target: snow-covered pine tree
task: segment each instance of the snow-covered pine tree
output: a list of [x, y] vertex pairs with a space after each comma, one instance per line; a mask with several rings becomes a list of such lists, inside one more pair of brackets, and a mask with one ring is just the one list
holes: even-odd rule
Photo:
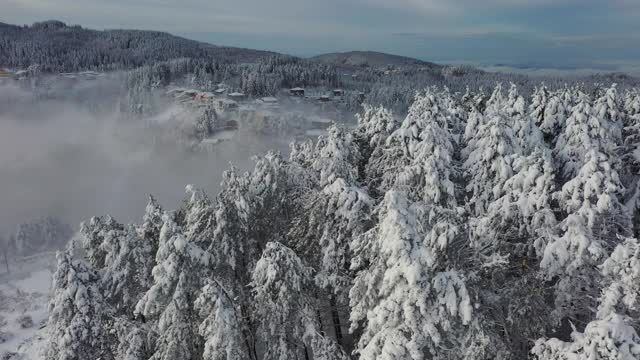
[[533, 94], [531, 103], [529, 107], [529, 112], [530, 116], [534, 121], [536, 125], [542, 128], [545, 121], [545, 117], [546, 108], [548, 105], [549, 92], [547, 88], [543, 83], [540, 87], [536, 87]]
[[129, 321], [118, 319], [117, 322], [118, 337], [119, 343], [115, 359], [120, 360], [147, 360], [153, 355], [153, 345], [155, 341], [154, 333], [142, 327], [137, 323], [133, 323]]
[[333, 126], [327, 136], [320, 139], [316, 145], [309, 175], [319, 179], [312, 182], [319, 186], [295, 201], [296, 215], [293, 219], [292, 227], [286, 238], [288, 244], [297, 251], [299, 256], [315, 270], [314, 279], [319, 287], [316, 297], [324, 304], [319, 316], [329, 318], [337, 341], [343, 346], [343, 321], [348, 315], [345, 311], [352, 275], [349, 269], [351, 256], [349, 244], [352, 238], [367, 230], [370, 225], [370, 214], [373, 203], [366, 190], [359, 186], [357, 167], [361, 158], [357, 144], [345, 130]]
[[184, 235], [189, 243], [193, 244], [205, 249], [211, 245], [211, 241], [215, 227], [215, 208], [203, 190], [199, 189], [192, 185], [187, 185], [185, 189], [187, 196], [184, 206]]
[[158, 320], [157, 327], [159, 336], [155, 343], [155, 350], [150, 360], [196, 359], [199, 359], [202, 353], [202, 346], [203, 340], [199, 335], [197, 328], [197, 316], [193, 307], [199, 284], [197, 271], [193, 269], [185, 269], [179, 273], [179, 277], [172, 294], [169, 302], [164, 309]]
[[[215, 208], [215, 228], [210, 246], [206, 251], [211, 254], [212, 260], [210, 264], [209, 282], [214, 281], [229, 294], [229, 298], [234, 300], [233, 306], [236, 312], [236, 319], [241, 323], [237, 326], [241, 329], [244, 339], [249, 339], [247, 356], [252, 357], [256, 352], [256, 326], [255, 318], [252, 314], [253, 305], [250, 292], [246, 285], [251, 281], [251, 274], [260, 255], [261, 251], [255, 238], [251, 233], [251, 225], [254, 220], [253, 215], [253, 203], [254, 199], [249, 192], [250, 182], [250, 175], [246, 174], [242, 176], [238, 174], [236, 168], [223, 172], [222, 190], [217, 197]], [[230, 303], [224, 306], [232, 306]]]
[[310, 140], [302, 142], [293, 142], [290, 144], [290, 148], [289, 163], [298, 165], [304, 168], [311, 168], [311, 163], [313, 160], [313, 142]]
[[149, 196], [149, 200], [147, 205], [145, 208], [145, 213], [142, 220], [143, 222], [136, 230], [139, 236], [154, 249], [154, 253], [157, 251], [160, 233], [163, 223], [162, 217], [164, 213], [162, 208], [153, 196]]
[[[183, 235], [181, 227], [176, 222], [176, 213], [164, 213], [163, 218], [164, 223], [160, 233], [159, 246], [156, 256], [156, 265], [153, 269], [153, 284], [136, 305], [135, 313], [144, 315], [147, 319], [154, 320], [158, 318], [172, 301], [178, 283], [182, 274], [186, 273], [197, 277], [196, 271], [203, 268], [209, 264], [210, 256], [196, 245], [192, 243]], [[186, 278], [182, 285], [198, 288], [191, 279]], [[194, 291], [194, 288], [188, 288], [184, 291]]]
[[53, 277], [52, 290], [52, 296], [49, 305], [49, 318], [47, 327], [48, 335], [48, 345], [45, 351], [46, 359], [71, 360], [98, 359], [115, 360], [113, 353], [118, 342], [109, 331], [112, 314], [105, 302], [99, 290], [99, 277], [97, 273], [81, 261], [73, 259], [72, 249], [68, 249], [57, 254], [57, 269]]
[[[356, 255], [351, 267], [359, 271], [351, 292], [353, 331], [362, 324], [364, 333], [357, 350], [367, 358], [420, 358], [424, 351], [434, 357], [446, 357], [450, 353], [441, 347], [439, 335], [446, 338], [450, 334], [440, 334], [440, 326], [450, 327], [446, 309], [441, 314], [436, 310], [441, 289], [438, 285], [447, 284], [450, 297], [459, 291], [461, 296], [466, 296], [466, 286], [459, 273], [451, 269], [460, 257], [455, 254], [467, 245], [460, 241], [461, 235], [455, 188], [451, 178], [455, 171], [453, 158], [455, 139], [449, 131], [457, 127], [449, 125], [450, 120], [438, 107], [434, 96], [428, 93], [415, 99], [417, 104], [412, 105], [413, 111], [393, 135], [398, 144], [404, 144], [405, 159], [411, 164], [399, 172], [394, 187], [402, 191], [392, 190], [386, 195], [382, 216], [394, 217], [393, 225], [409, 233], [391, 246], [390, 235], [382, 224], [353, 241], [352, 246]], [[388, 319], [372, 317], [375, 310], [386, 314], [387, 310], [395, 314]], [[424, 314], [420, 320], [424, 324], [415, 324], [411, 317], [414, 311]], [[405, 310], [411, 301], [417, 301], [416, 310]], [[446, 258], [452, 261], [446, 266], [437, 260]], [[409, 298], [397, 298], [406, 288]], [[394, 209], [399, 203], [409, 209]], [[395, 351], [391, 349], [394, 344], [403, 346]], [[455, 308], [449, 316], [456, 318]], [[427, 303], [416, 298], [428, 298]], [[371, 310], [372, 318], [365, 314]], [[384, 289], [377, 294], [380, 285]], [[432, 319], [436, 324], [427, 324]], [[434, 312], [439, 315], [433, 320]]]
[[[429, 94], [416, 97], [416, 102], [419, 106], [412, 105], [412, 111], [403, 122], [401, 127], [392, 136], [398, 144], [403, 144], [404, 156], [408, 164], [395, 172], [394, 188], [401, 189], [406, 192], [413, 201], [419, 201], [423, 200], [430, 204], [444, 205], [448, 206], [455, 202], [455, 192], [454, 185], [451, 179], [455, 170], [453, 166], [453, 154], [455, 150], [456, 140], [449, 130], [449, 125], [443, 112], [438, 108], [434, 95]], [[426, 110], [420, 114], [420, 109]], [[425, 102], [431, 106], [425, 106]]]
[[224, 289], [221, 284], [214, 280], [210, 280], [208, 284], [204, 286], [195, 302], [195, 307], [202, 321], [199, 326], [199, 333], [205, 341], [202, 357], [203, 360], [256, 360], [255, 346], [250, 346], [250, 342], [255, 340], [246, 337], [247, 333], [242, 331], [242, 321], [238, 317], [235, 301], [231, 294]]
[[[514, 175], [505, 182], [502, 196], [490, 204], [486, 214], [475, 222], [470, 230], [474, 248], [481, 263], [476, 282], [479, 289], [479, 296], [481, 305], [477, 311], [480, 318], [478, 322], [486, 332], [487, 350], [497, 351], [495, 358], [525, 358], [530, 348], [529, 339], [539, 337], [551, 329], [547, 301], [550, 295], [544, 280], [538, 274], [539, 260], [545, 245], [555, 234], [556, 219], [551, 206], [555, 185], [554, 168], [549, 150], [539, 148], [530, 155], [517, 157], [514, 161]], [[503, 284], [496, 288], [494, 284]]]
[[507, 100], [504, 98], [502, 83], [498, 82], [495, 86], [491, 96], [487, 101], [485, 110], [484, 111], [485, 116], [490, 117], [497, 113], [504, 113]]
[[452, 269], [440, 271], [438, 263], [443, 259], [437, 256], [437, 246], [427, 241], [419, 231], [422, 227], [419, 223], [418, 211], [408, 200], [404, 193], [393, 190], [387, 193], [381, 208], [379, 225], [353, 242], [358, 256], [353, 265], [360, 268], [350, 292], [352, 331], [362, 328], [362, 333], [356, 349], [361, 359], [398, 359], [455, 358], [455, 354], [462, 353], [466, 350], [459, 346], [466, 326], [472, 321], [472, 305], [463, 274]]
[[370, 155], [373, 150], [383, 145], [390, 134], [398, 127], [398, 123], [395, 118], [392, 112], [382, 106], [374, 107], [364, 103], [362, 113], [355, 114], [358, 124], [355, 134], [358, 140], [362, 142], [362, 147], [366, 147], [370, 150], [366, 153]]
[[[122, 314], [131, 315], [137, 303], [145, 292], [150, 288], [153, 282], [152, 271], [155, 265], [155, 257], [158, 249], [159, 233], [162, 223], [162, 210], [154, 198], [150, 197], [141, 226], [137, 227], [131, 226], [123, 227], [111, 220], [111, 230], [94, 230], [100, 228], [101, 224], [109, 223], [100, 218], [93, 218], [90, 223], [99, 225], [90, 233], [98, 234], [97, 238], [103, 237], [99, 248], [106, 254], [103, 261], [104, 265], [101, 276], [101, 288], [104, 296], [110, 304]], [[85, 226], [83, 231], [88, 234], [89, 226]], [[84, 239], [91, 239], [87, 234]], [[109, 220], [111, 218], [107, 217], [103, 219]], [[89, 244], [85, 241], [85, 247]]]
[[469, 198], [467, 204], [470, 213], [476, 216], [482, 216], [486, 211], [490, 203], [503, 195], [503, 185], [513, 174], [512, 164], [514, 159], [521, 154], [521, 150], [508, 117], [504, 113], [496, 112], [486, 119], [484, 123], [480, 124], [476, 131], [468, 141], [464, 154], [468, 154], [463, 165], [468, 182], [466, 188], [467, 193]]
[[556, 307], [554, 311], [558, 319], [577, 319], [583, 321], [590, 315], [599, 291], [598, 274], [595, 267], [608, 256], [619, 242], [619, 236], [629, 236], [631, 232], [630, 221], [626, 209], [618, 200], [623, 190], [617, 173], [611, 166], [606, 155], [591, 149], [585, 156], [585, 163], [576, 177], [566, 183], [556, 195], [560, 207], [567, 216], [560, 224], [560, 234], [547, 244], [541, 263], [541, 268], [548, 278], [558, 277], [555, 287], [556, 295]]
[[584, 163], [583, 162], [584, 153], [597, 146], [591, 138], [589, 121], [592, 111], [591, 102], [588, 96], [584, 93], [580, 92], [577, 97], [576, 103], [573, 107], [570, 115], [567, 120], [563, 131], [559, 136], [556, 143], [554, 151], [554, 157], [556, 161], [556, 168], [560, 170], [559, 176], [563, 179], [569, 180], [575, 176]]
[[[622, 167], [621, 172], [621, 179], [627, 190], [625, 197], [626, 205], [632, 217], [634, 226], [634, 236], [640, 236], [640, 141], [640, 112], [632, 115], [627, 114], [623, 135], [624, 140], [623, 149], [621, 156]], [[640, 97], [638, 97], [638, 107], [640, 107]]]
[[583, 332], [573, 330], [571, 342], [564, 342], [556, 338], [538, 340], [532, 350], [534, 358], [540, 360], [590, 359], [598, 360], [613, 359], [640, 359], [640, 337], [632, 325], [632, 319], [616, 314], [612, 314], [604, 318], [592, 321], [587, 324]]
[[550, 152], [544, 148], [538, 148], [530, 155], [516, 157], [513, 162], [514, 175], [505, 182], [501, 191], [503, 195], [490, 204], [485, 215], [479, 219], [472, 233], [475, 242], [479, 242], [478, 247], [491, 254], [495, 253], [510, 254], [510, 261], [520, 263], [527, 262], [527, 266], [535, 266], [536, 258], [542, 255], [545, 245], [552, 238], [557, 222], [552, 207], [552, 198], [555, 192], [555, 171]]
[[[366, 192], [358, 186], [357, 164], [360, 157], [357, 146], [350, 136], [345, 134], [343, 129], [332, 127], [326, 137], [319, 139], [314, 151], [315, 155], [311, 167], [317, 175], [319, 188], [300, 200], [304, 202], [301, 206], [304, 212], [294, 219], [294, 224], [288, 237], [301, 254], [318, 272], [320, 282], [327, 285], [333, 282], [332, 290], [343, 290], [348, 283], [348, 251], [350, 238], [363, 231], [372, 202]], [[339, 284], [334, 282], [340, 278]]]
[[584, 162], [582, 160], [584, 153], [594, 148], [608, 156], [611, 164], [619, 172], [621, 163], [617, 159], [619, 148], [622, 144], [622, 121], [619, 110], [616, 87], [615, 85], [603, 91], [592, 105], [588, 95], [580, 92], [577, 97], [576, 103], [572, 108], [571, 114], [567, 120], [566, 127], [556, 143], [555, 152], [559, 168], [563, 168], [563, 175], [565, 179], [569, 179], [575, 175]]
[[213, 265], [218, 276], [231, 283], [222, 282], [226, 286], [241, 286], [249, 282], [249, 275], [258, 255], [255, 244], [247, 235], [248, 231], [250, 211], [250, 202], [247, 196], [249, 183], [247, 178], [238, 174], [236, 168], [223, 172], [222, 190], [217, 198], [215, 214], [215, 228], [211, 245], [208, 250], [213, 256]]
[[600, 267], [604, 279], [605, 289], [603, 292], [597, 314], [598, 318], [604, 318], [609, 314], [615, 312], [628, 315], [633, 318], [637, 318], [640, 308], [640, 244], [636, 238], [626, 238], [623, 243], [618, 244], [610, 256]]
[[519, 144], [524, 154], [530, 154], [538, 148], [545, 146], [542, 133], [536, 124], [533, 118], [526, 113], [525, 106], [525, 101], [523, 97], [518, 94], [518, 90], [516, 85], [511, 83], [507, 99], [503, 110], [513, 123], [513, 128]]
[[323, 335], [314, 310], [313, 298], [311, 289], [313, 286], [312, 269], [305, 266], [294, 251], [277, 242], [269, 242], [264, 251], [253, 272], [251, 286], [255, 301], [256, 314], [259, 325], [258, 335], [264, 352], [264, 358], [269, 359], [311, 358], [319, 360], [346, 360], [347, 356], [338, 346]]
[[564, 93], [556, 93], [549, 98], [548, 103], [544, 110], [543, 119], [539, 126], [540, 129], [544, 135], [545, 140], [548, 146], [552, 147], [555, 145], [557, 137], [562, 131], [565, 125], [565, 122], [569, 114], [569, 109], [567, 109], [564, 99], [563, 100]]
[[[485, 123], [485, 119], [482, 113], [474, 108], [472, 108], [469, 113], [464, 132], [463, 137], [463, 143], [469, 144], [472, 140], [481, 125]], [[462, 150], [462, 157], [465, 158], [469, 156], [468, 151], [474, 150], [468, 145]]]
[[[362, 113], [355, 114], [358, 124], [354, 134], [355, 140], [358, 145], [362, 158], [358, 168], [359, 173], [372, 180], [376, 180], [380, 178], [382, 174], [375, 173], [383, 170], [383, 166], [384, 159], [388, 156], [385, 152], [385, 144], [390, 134], [394, 132], [399, 125], [392, 112], [381, 106], [377, 107], [373, 107], [364, 103]], [[370, 183], [370, 186], [375, 189], [380, 184]]]
[[452, 94], [448, 87], [445, 87], [442, 91], [438, 92], [438, 100], [442, 109], [444, 110], [449, 131], [454, 134], [456, 143], [460, 143], [462, 134], [464, 133], [467, 117], [467, 113], [463, 105], [462, 100], [457, 98], [460, 94]]
[[[460, 139], [461, 133], [452, 134], [451, 131], [461, 131], [461, 119], [457, 116], [451, 99], [439, 98], [450, 96], [446, 93], [437, 93], [432, 89], [428, 89], [426, 93], [417, 95], [406, 117], [399, 128], [388, 137], [385, 145], [379, 148], [371, 159], [365, 172], [369, 183], [373, 182], [377, 189], [376, 195], [382, 195], [393, 187], [403, 186], [403, 190], [411, 192], [412, 198], [423, 197], [422, 193], [430, 190], [425, 188], [428, 179], [422, 170], [425, 162], [429, 157], [434, 156], [435, 162], [440, 164], [440, 171], [445, 171], [448, 179], [450, 173], [457, 173], [451, 165], [453, 156], [457, 154], [457, 146]], [[452, 183], [442, 184], [451, 188], [445, 191], [454, 191]]]
[[147, 319], [153, 321], [157, 325], [158, 336], [152, 358], [154, 360], [166, 360], [180, 358], [190, 359], [197, 358], [201, 352], [201, 339], [197, 332], [197, 319], [193, 304], [200, 288], [200, 278], [209, 266], [210, 256], [196, 245], [192, 243], [182, 234], [182, 230], [176, 222], [176, 213], [166, 213], [163, 217], [164, 223], [160, 233], [159, 248], [156, 257], [156, 265], [153, 270], [153, 284], [136, 306], [136, 313], [141, 314]]
[[615, 169], [619, 171], [619, 162], [617, 157], [622, 141], [623, 118], [620, 113], [620, 108], [617, 90], [617, 85], [613, 84], [610, 88], [607, 88], [602, 96], [597, 98], [593, 106], [593, 112], [589, 122], [591, 133], [591, 137], [599, 140], [600, 151], [609, 156], [611, 164], [615, 166]]
[[297, 188], [298, 184], [295, 177], [289, 177], [287, 165], [279, 154], [271, 151], [263, 156], [254, 157], [255, 166], [249, 177], [247, 195], [250, 204], [251, 214], [251, 225], [249, 229], [249, 236], [256, 244], [260, 252], [264, 248], [267, 242], [274, 238], [282, 238], [286, 235], [290, 225], [290, 220], [294, 215], [292, 211], [294, 199], [289, 194], [291, 188]]
[[[619, 201], [620, 195], [624, 191], [617, 172], [611, 166], [606, 155], [595, 150], [591, 150], [585, 156], [585, 164], [575, 178], [566, 183], [556, 195], [561, 209], [568, 215], [562, 226], [566, 232], [573, 228], [572, 224], [586, 226], [579, 232], [588, 238], [573, 236], [562, 240], [551, 243], [545, 250], [545, 258], [543, 262], [543, 268], [549, 269], [552, 273], [565, 268], [577, 268], [587, 261], [585, 257], [600, 256], [607, 250], [611, 251], [618, 242], [618, 235], [626, 236], [630, 235], [630, 223], [627, 211]], [[577, 250], [577, 254], [566, 253], [571, 249]], [[575, 222], [572, 218], [579, 216], [581, 221]]]
[[312, 167], [319, 175], [319, 184], [321, 188], [331, 184], [338, 178], [344, 179], [347, 183], [352, 184], [356, 182], [358, 178], [358, 165], [361, 160], [361, 155], [350, 132], [333, 124], [327, 131], [327, 135], [320, 136], [315, 146]]
[[82, 245], [89, 263], [92, 267], [99, 270], [104, 268], [107, 256], [112, 256], [117, 253], [120, 241], [118, 241], [124, 230], [124, 226], [116, 221], [111, 216], [107, 215], [102, 217], [92, 217], [88, 223], [84, 222], [81, 224], [80, 231]]
[[638, 270], [640, 266], [640, 246], [636, 238], [629, 238], [617, 246], [611, 255], [601, 266], [603, 291], [600, 297], [596, 318], [588, 323], [583, 332], [578, 332], [574, 326], [571, 336], [572, 342], [565, 342], [555, 338], [538, 340], [532, 350], [532, 354], [539, 360], [548, 360], [577, 358], [600, 359], [635, 359], [640, 358], [640, 339], [634, 326], [636, 322], [640, 304], [638, 300], [640, 274]]
[[142, 296], [152, 285], [151, 271], [155, 265], [156, 250], [152, 243], [139, 237], [133, 226], [129, 226], [123, 231], [113, 231], [111, 237], [119, 242], [115, 250], [106, 258], [105, 267], [102, 272], [101, 288], [104, 296], [111, 305], [121, 313], [131, 314], [133, 309]]
[[623, 99], [623, 109], [625, 116], [632, 116], [640, 113], [640, 94], [637, 89], [627, 89], [624, 94]]

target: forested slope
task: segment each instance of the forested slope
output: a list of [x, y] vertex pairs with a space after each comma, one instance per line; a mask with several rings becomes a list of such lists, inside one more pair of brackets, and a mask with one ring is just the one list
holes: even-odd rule
[[225, 173], [221, 192], [212, 198], [190, 185], [183, 207], [170, 212], [151, 197], [141, 224], [123, 225], [108, 216], [91, 218], [82, 226], [81, 239], [74, 244], [84, 250], [74, 255], [74, 246], [58, 255], [49, 325], [50, 344], [47, 358], [76, 359], [372, 359], [567, 359], [571, 358], [628, 359], [640, 357], [638, 306], [640, 251], [637, 226], [638, 207], [640, 95], [636, 89], [618, 93], [617, 87], [598, 88], [592, 96], [579, 88], [537, 88], [529, 102], [519, 95], [515, 85], [505, 92], [499, 85], [490, 96], [470, 93], [460, 97], [432, 87], [419, 95], [401, 122], [384, 108], [365, 107], [356, 129], [332, 128], [315, 142], [293, 143], [288, 160], [273, 152], [257, 157], [254, 171], [243, 174], [232, 168]]
[[180, 58], [206, 59], [221, 62], [254, 62], [258, 59], [274, 55], [270, 52], [229, 47], [220, 47], [182, 38], [161, 32], [133, 30], [109, 30], [101, 31], [85, 29], [78, 26], [70, 26], [58, 21], [46, 21], [28, 26], [0, 25], [0, 66], [22, 68], [36, 64], [40, 65], [42, 71], [51, 72], [69, 72], [87, 70], [113, 70], [130, 69], [163, 61]]

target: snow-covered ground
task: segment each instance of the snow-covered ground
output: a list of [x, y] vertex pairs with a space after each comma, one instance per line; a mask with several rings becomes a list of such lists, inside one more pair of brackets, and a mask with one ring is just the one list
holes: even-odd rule
[[53, 253], [45, 253], [19, 261], [11, 265], [11, 273], [7, 274], [3, 268], [0, 274], [0, 360], [34, 360], [43, 358], [40, 355], [45, 342], [44, 337], [46, 331], [47, 309], [54, 257]]

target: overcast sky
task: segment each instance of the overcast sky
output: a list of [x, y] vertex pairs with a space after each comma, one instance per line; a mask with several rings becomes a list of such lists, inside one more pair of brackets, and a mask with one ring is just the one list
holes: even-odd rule
[[487, 64], [532, 65], [566, 67], [590, 67], [608, 69], [638, 66], [640, 54], [640, 0], [315, 0], [9, 0], [1, 0], [0, 21], [17, 24], [23, 24], [46, 19], [57, 19], [91, 28], [129, 28], [161, 30], [217, 44], [267, 49], [304, 56], [334, 51], [361, 50], [385, 51], [440, 62], [464, 62]]

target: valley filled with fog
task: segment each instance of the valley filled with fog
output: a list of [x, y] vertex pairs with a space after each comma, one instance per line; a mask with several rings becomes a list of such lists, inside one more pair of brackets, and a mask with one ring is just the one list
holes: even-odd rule
[[[92, 214], [115, 214], [124, 221], [133, 221], [145, 207], [148, 195], [153, 194], [169, 206], [176, 207], [184, 197], [184, 185], [193, 184], [214, 193], [218, 191], [222, 172], [232, 164], [244, 170], [252, 166], [251, 157], [271, 149], [287, 152], [291, 136], [262, 135], [248, 130], [235, 135], [231, 141], [222, 142], [210, 149], [194, 149], [189, 147], [177, 128], [183, 124], [195, 123], [195, 115], [179, 109], [179, 105], [170, 103], [147, 117], [128, 117], [118, 109], [119, 93], [113, 91], [114, 83], [110, 80], [103, 83], [93, 82], [79, 88], [59, 89], [60, 94], [39, 99], [33, 92], [10, 85], [0, 85], [0, 99], [6, 100], [0, 108], [0, 176], [2, 183], [0, 190], [0, 228], [4, 234], [13, 231], [17, 225], [46, 217], [56, 217], [75, 228]], [[92, 108], [92, 103], [100, 103], [101, 109]]]

